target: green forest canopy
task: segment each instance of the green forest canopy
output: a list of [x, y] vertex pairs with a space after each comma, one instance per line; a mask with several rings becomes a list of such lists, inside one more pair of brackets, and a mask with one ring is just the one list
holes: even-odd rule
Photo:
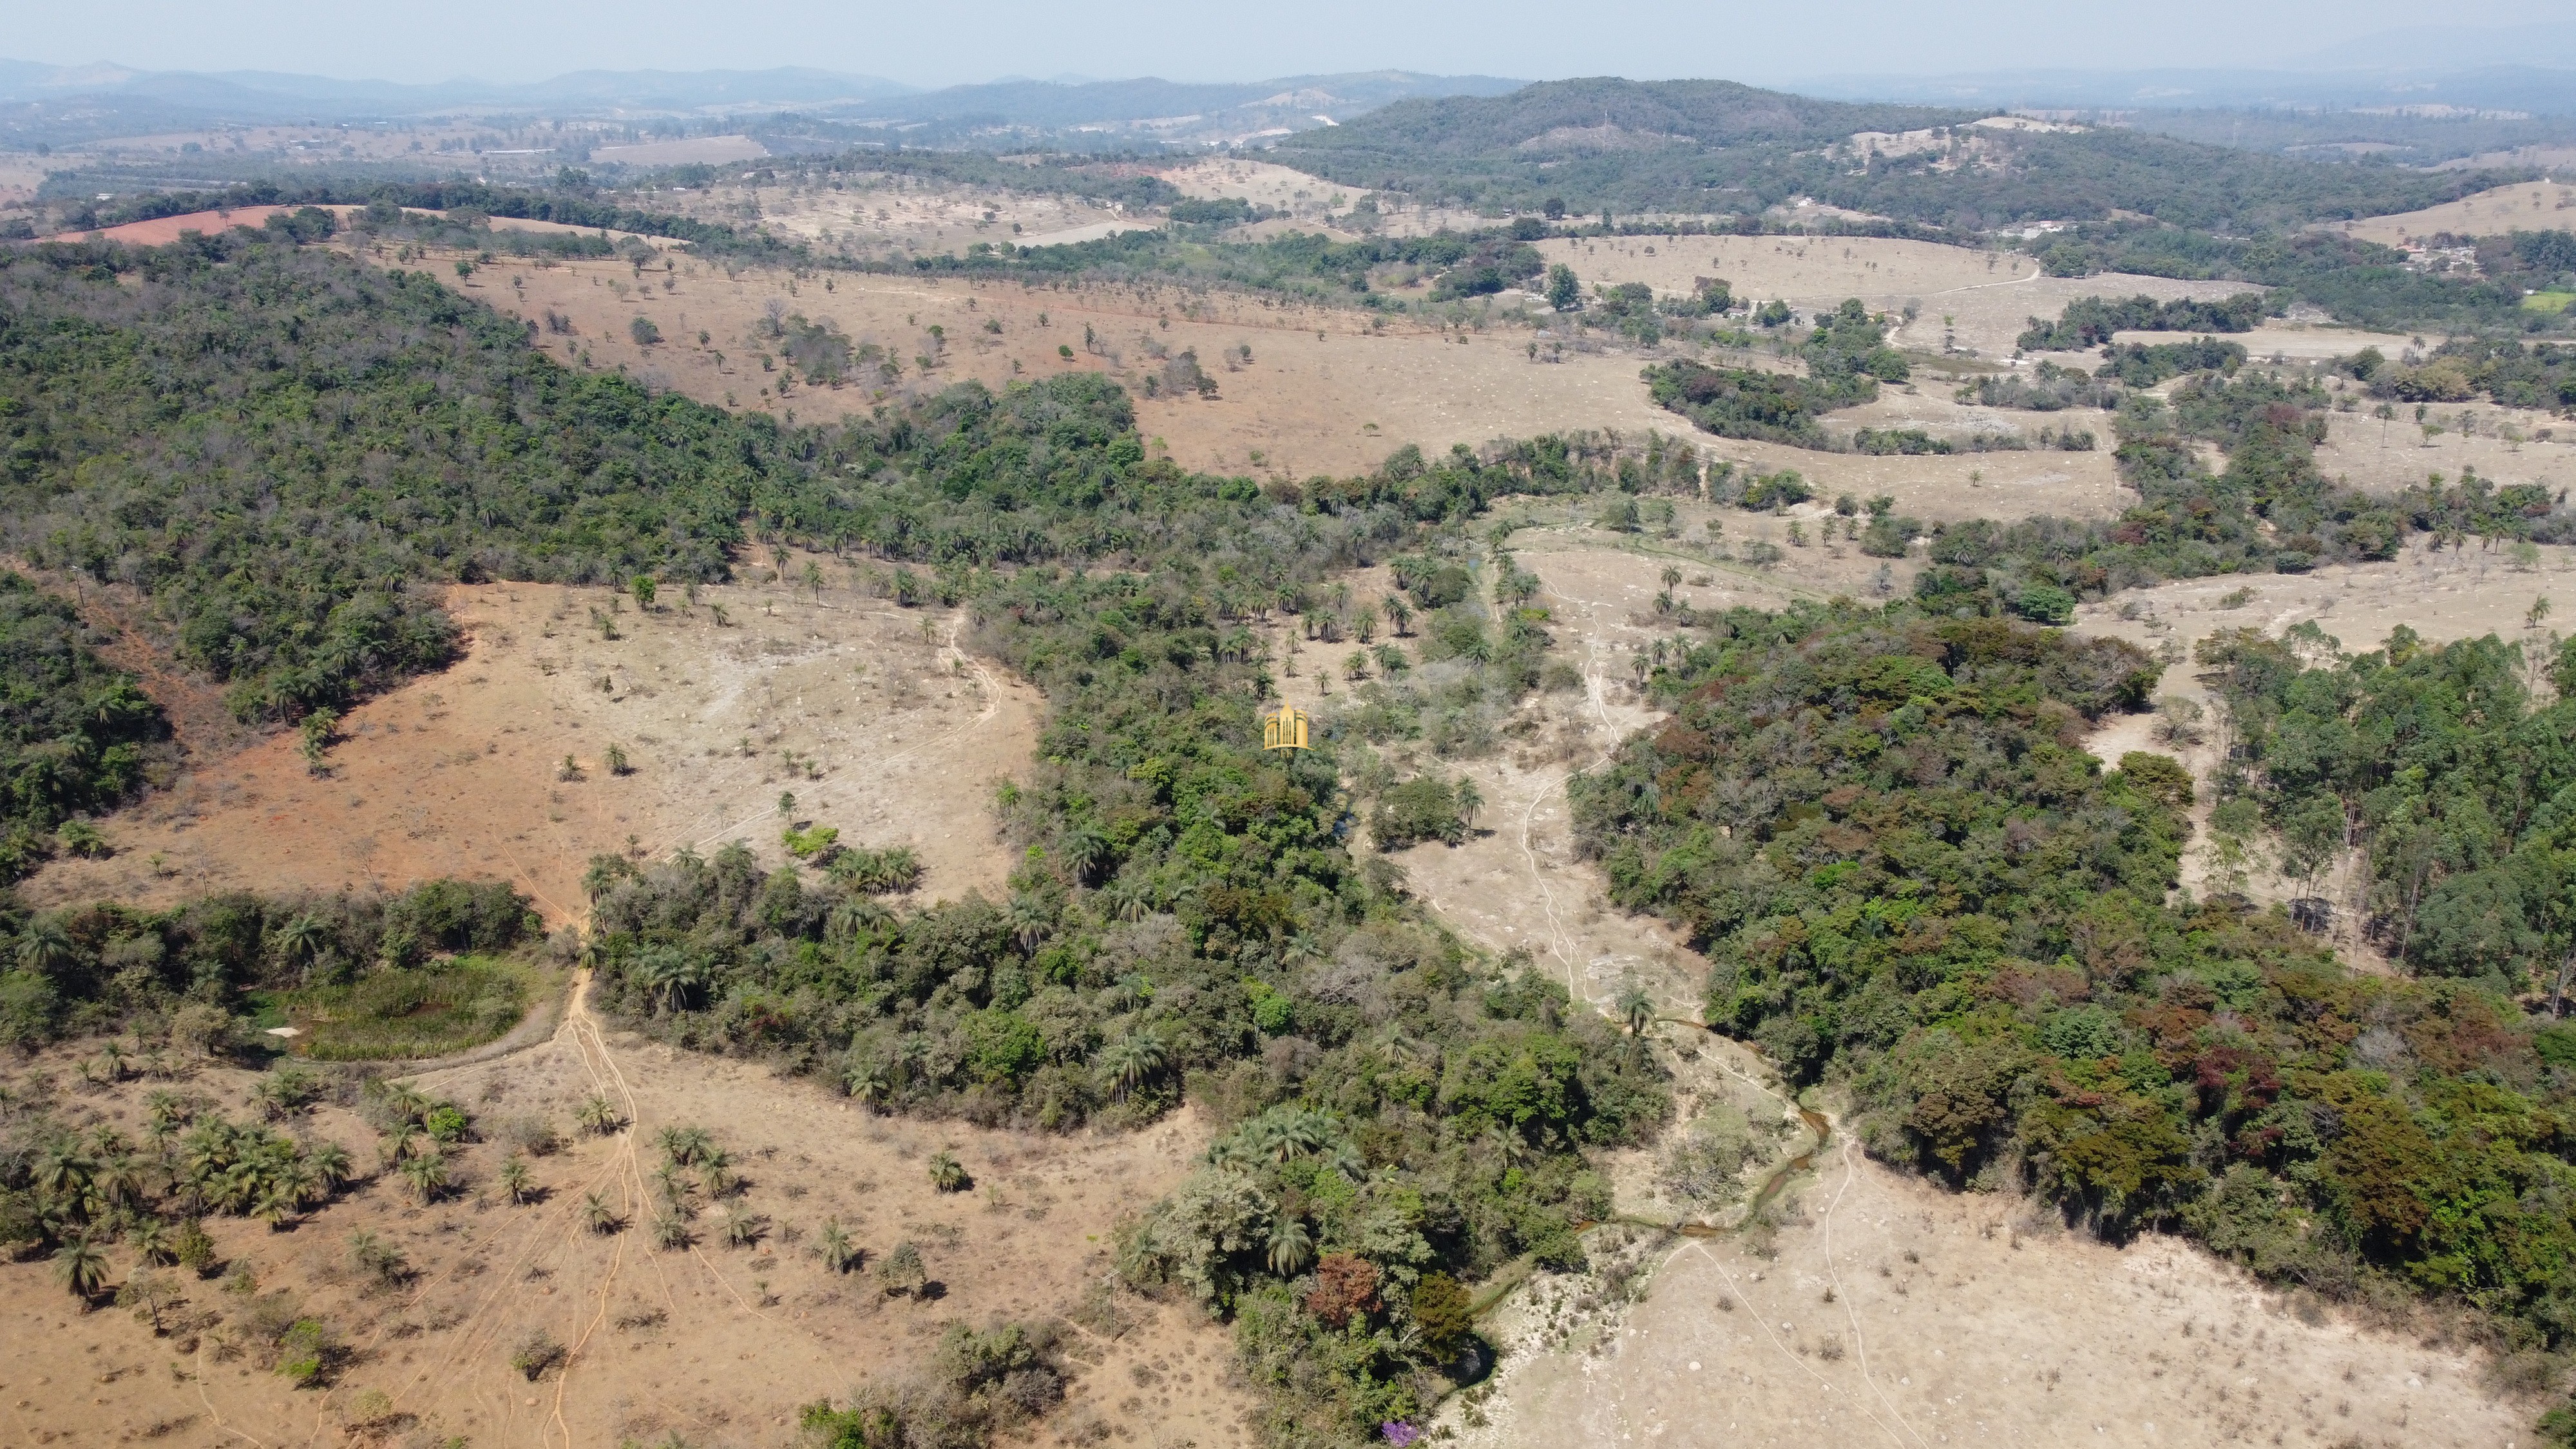
[[1713, 957], [1706, 1019], [1756, 1042], [1796, 1078], [1847, 1082], [1871, 1150], [1959, 1183], [2026, 1186], [2111, 1235], [2164, 1223], [2276, 1281], [2346, 1298], [2395, 1282], [2492, 1312], [2511, 1343], [2563, 1348], [2576, 1333], [2576, 1147], [2564, 1127], [2576, 1105], [2576, 1030], [2527, 1023], [2512, 1002], [2474, 983], [2352, 974], [2278, 912], [2169, 899], [2193, 785], [2170, 758], [2132, 753], [2106, 772], [2080, 746], [2088, 721], [2142, 701], [2156, 674], [2133, 649], [1984, 617], [1818, 607], [1721, 618], [1651, 685], [1675, 715], [1574, 787], [1578, 828], [1622, 904], [1671, 916]]

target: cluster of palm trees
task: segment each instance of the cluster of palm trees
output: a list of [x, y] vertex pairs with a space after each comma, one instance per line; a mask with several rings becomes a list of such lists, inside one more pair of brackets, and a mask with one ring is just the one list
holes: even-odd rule
[[[689, 1222], [697, 1213], [696, 1196], [701, 1193], [712, 1202], [733, 1198], [746, 1185], [729, 1156], [703, 1127], [674, 1125], [663, 1128], [655, 1138], [662, 1157], [650, 1176], [661, 1205], [651, 1228], [657, 1245], [667, 1250], [687, 1247], [692, 1239]], [[759, 1221], [737, 1202], [728, 1211], [726, 1229], [727, 1240], [739, 1245], [757, 1240]]]
[[74, 1295], [92, 1301], [103, 1291], [109, 1270], [106, 1248], [122, 1238], [145, 1268], [176, 1263], [205, 1272], [214, 1264], [214, 1247], [198, 1219], [211, 1214], [252, 1217], [280, 1229], [335, 1196], [354, 1179], [347, 1149], [329, 1141], [301, 1142], [262, 1125], [233, 1122], [218, 1114], [202, 1114], [173, 1092], [155, 1092], [146, 1099], [146, 1139], [138, 1143], [111, 1126], [87, 1134], [63, 1132], [42, 1143], [29, 1167], [42, 1239], [56, 1244], [56, 1275]]
[[424, 1206], [446, 1194], [455, 1182], [447, 1150], [466, 1139], [471, 1121], [457, 1104], [425, 1093], [405, 1082], [386, 1083], [375, 1099], [375, 1111], [382, 1128], [378, 1152], [386, 1169], [401, 1178]]

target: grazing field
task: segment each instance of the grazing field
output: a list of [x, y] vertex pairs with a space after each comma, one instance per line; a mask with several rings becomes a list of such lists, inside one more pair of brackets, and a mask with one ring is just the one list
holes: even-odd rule
[[[1028, 765], [1039, 708], [1034, 692], [953, 647], [959, 614], [898, 607], [853, 585], [853, 572], [826, 557], [819, 589], [790, 580], [705, 588], [696, 606], [668, 597], [648, 616], [604, 590], [521, 584], [456, 586], [447, 605], [470, 638], [463, 661], [353, 708], [316, 775], [289, 734], [193, 754], [173, 788], [102, 824], [117, 853], [106, 860], [62, 859], [20, 888], [39, 905], [115, 898], [149, 905], [230, 889], [392, 890], [446, 875], [507, 878], [554, 923], [586, 914], [580, 876], [593, 853], [711, 851], [738, 837], [778, 862], [782, 826], [799, 819], [837, 826], [849, 845], [910, 847], [924, 866], [923, 899], [997, 890], [1006, 866], [995, 839], [993, 785]], [[792, 815], [777, 809], [782, 791], [797, 797]]]
[[[682, 260], [666, 280], [640, 289], [624, 261], [488, 272], [467, 293], [534, 321], [553, 311], [576, 330], [540, 335], [552, 353], [617, 367], [707, 401], [787, 412], [806, 422], [868, 413], [887, 399], [974, 379], [996, 388], [1011, 380], [1085, 369], [1119, 378], [1136, 398], [1140, 429], [1186, 467], [1257, 476], [1365, 472], [1406, 441], [1432, 451], [1559, 429], [1679, 430], [1684, 424], [1648, 402], [1635, 354], [1569, 352], [1561, 363], [1531, 358], [1523, 332], [1500, 325], [1452, 330], [1413, 320], [1372, 328], [1368, 313], [1275, 305], [1237, 294], [1097, 283], [1058, 289], [1008, 283], [858, 274], [820, 280], [749, 268], [732, 275]], [[785, 350], [764, 332], [771, 313], [835, 326], [854, 346], [875, 346], [902, 374], [890, 384], [864, 363], [845, 386], [798, 385], [782, 393], [760, 359]], [[1212, 399], [1162, 386], [1169, 366], [1187, 352], [1216, 384]], [[634, 343], [632, 319], [651, 318], [664, 341]]]
[[1106, 234], [1106, 229], [1158, 224], [1154, 220], [1075, 198], [909, 178], [863, 182], [842, 188], [765, 177], [755, 169], [721, 175], [703, 188], [657, 193], [655, 205], [681, 215], [737, 226], [761, 225], [774, 233], [836, 251], [845, 245], [861, 256], [961, 254], [976, 242], [1040, 245]]
[[1891, 345], [1930, 353], [1952, 348], [1986, 358], [2009, 357], [2030, 316], [2053, 318], [2072, 300], [2092, 296], [2218, 299], [2246, 290], [2243, 283], [2181, 281], [2115, 273], [2073, 278], [2046, 277], [2028, 255], [1925, 242], [1857, 237], [1633, 237], [1549, 240], [1536, 245], [1551, 261], [1567, 263], [1588, 286], [1642, 281], [1661, 294], [1688, 294], [1700, 276], [1725, 278], [1737, 299], [1783, 300], [1802, 312], [1827, 309], [1855, 295], [1874, 310], [1916, 314], [1890, 332]]
[[[2440, 233], [2470, 237], [2500, 235], [2514, 231], [2566, 230], [2576, 221], [2576, 184], [2543, 180], [2500, 187], [2425, 209], [2330, 224], [2345, 235], [2390, 246], [2421, 245]], [[2464, 169], [2470, 164], [2552, 164], [2547, 162], [2493, 163], [2473, 158], [2458, 164]]]

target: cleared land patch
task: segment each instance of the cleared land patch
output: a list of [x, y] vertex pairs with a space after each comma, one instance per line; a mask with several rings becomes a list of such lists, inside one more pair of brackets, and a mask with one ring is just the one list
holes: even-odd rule
[[[794, 581], [705, 588], [695, 608], [670, 595], [648, 616], [604, 590], [527, 584], [455, 586], [447, 605], [470, 638], [462, 661], [361, 704], [344, 718], [324, 776], [311, 774], [292, 734], [192, 759], [174, 787], [105, 822], [114, 858], [58, 861], [20, 888], [40, 905], [110, 898], [157, 906], [224, 889], [393, 889], [438, 876], [503, 877], [531, 895], [554, 923], [585, 913], [580, 877], [592, 853], [714, 848], [739, 837], [778, 863], [782, 826], [805, 818], [839, 827], [846, 845], [911, 847], [924, 866], [923, 899], [997, 890], [1008, 865], [995, 836], [991, 786], [1031, 758], [1040, 706], [1036, 693], [953, 649], [958, 618], [946, 610], [904, 610], [855, 586], [849, 569], [828, 559], [819, 591]], [[622, 750], [631, 774], [615, 771], [609, 746]], [[797, 797], [791, 815], [776, 808], [782, 791]]]
[[2498, 235], [2518, 230], [2569, 229], [2571, 210], [2576, 210], [2576, 185], [2543, 180], [2500, 187], [2421, 210], [2334, 223], [2331, 228], [2352, 237], [2391, 246], [2421, 244], [2440, 232], [2464, 237]]

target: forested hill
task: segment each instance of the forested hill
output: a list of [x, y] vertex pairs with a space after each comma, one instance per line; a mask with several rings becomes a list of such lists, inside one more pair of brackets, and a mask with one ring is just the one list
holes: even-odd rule
[[[2351, 973], [2279, 912], [2172, 893], [2194, 782], [2169, 756], [2132, 752], [2106, 773], [2082, 748], [2086, 722], [2151, 688], [2153, 673], [2128, 645], [2008, 626], [1969, 607], [1948, 618], [1820, 607], [1718, 618], [1650, 686], [1675, 714], [1572, 787], [1581, 841], [1606, 867], [1618, 903], [1671, 915], [1709, 952], [1706, 1021], [1759, 1044], [1795, 1078], [1844, 1083], [1870, 1149], [1962, 1185], [2030, 1189], [2112, 1236], [2169, 1224], [2272, 1281], [2347, 1300], [2421, 1292], [2490, 1314], [2501, 1344], [2562, 1351], [2575, 1342], [2576, 1028], [2532, 1024], [2508, 996], [2567, 953], [2566, 880], [2556, 802], [2531, 809], [2566, 772], [2536, 763], [2554, 721], [2524, 714], [2520, 670], [2492, 640], [2302, 674], [2291, 651], [2257, 642], [2229, 653], [2230, 695], [2264, 702], [2274, 785], [2259, 794], [2304, 850], [2345, 820], [2340, 788], [2374, 825], [2373, 875], [2419, 921], [2403, 949], [2433, 980]], [[2494, 768], [2549, 776], [2519, 795], [2528, 830], [2471, 825], [2507, 818]], [[2411, 895], [2456, 848], [2454, 886]]]
[[[1964, 129], [1978, 113], [1924, 107], [1826, 102], [1725, 82], [1588, 79], [1537, 84], [1503, 96], [1407, 100], [1337, 126], [1284, 138], [1275, 152], [1283, 162], [1342, 184], [1469, 206], [1534, 211], [1553, 199], [1575, 212], [1745, 213], [1801, 196], [1900, 220], [1973, 229], [2037, 220], [2099, 220], [2121, 210], [2188, 227], [2243, 233], [2315, 220], [2392, 213], [2430, 205], [2514, 179], [2497, 173], [2427, 173], [2376, 165], [2298, 161], [2112, 128], [2065, 132]], [[1824, 149], [1863, 131], [1900, 131], [1947, 127], [1974, 147], [1929, 146], [1902, 154], [1827, 156]]]

